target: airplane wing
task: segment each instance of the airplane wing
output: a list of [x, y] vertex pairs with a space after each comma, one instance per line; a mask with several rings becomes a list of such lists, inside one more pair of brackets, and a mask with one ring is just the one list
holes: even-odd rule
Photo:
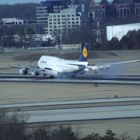
[[4, 67], [0, 67], [0, 70], [12, 69], [12, 67], [10, 66], [6, 66]]
[[115, 62], [101, 65], [92, 65], [94, 66], [90, 65], [86, 68], [86, 71], [91, 71], [98, 72], [100, 70], [106, 70], [113, 66], [114, 65], [118, 65], [130, 63], [140, 62], [140, 60], [129, 60], [129, 61]]
[[140, 62], [140, 60], [128, 60], [130, 61], [126, 61], [118, 62], [110, 63], [110, 65], [114, 65], [123, 64], [132, 63], [136, 62]]
[[17, 66], [11, 65], [10, 64], [8, 68], [11, 69], [18, 69], [19, 70], [19, 74], [22, 75], [30, 74], [33, 75], [39, 75], [42, 71], [39, 67], [33, 66], [29, 66], [25, 67], [20, 65]]

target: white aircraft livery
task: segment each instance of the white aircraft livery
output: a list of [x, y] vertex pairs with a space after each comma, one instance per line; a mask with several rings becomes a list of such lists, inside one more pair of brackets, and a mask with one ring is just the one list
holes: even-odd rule
[[19, 71], [19, 73], [23, 75], [28, 74], [30, 74], [36, 76], [40, 74], [46, 75], [56, 78], [54, 77], [71, 76], [75, 76], [76, 74], [83, 73], [90, 71], [97, 72], [100, 70], [105, 70], [109, 69], [112, 65], [124, 64], [125, 63], [137, 62], [140, 60], [132, 60], [128, 61], [118, 62], [102, 65], [89, 65], [87, 60], [88, 54], [88, 50], [90, 46], [88, 43], [84, 43], [82, 46], [82, 52], [80, 56], [79, 60], [66, 60], [58, 57], [52, 56], [41, 56], [41, 57], [38, 62], [38, 68], [21, 68]]

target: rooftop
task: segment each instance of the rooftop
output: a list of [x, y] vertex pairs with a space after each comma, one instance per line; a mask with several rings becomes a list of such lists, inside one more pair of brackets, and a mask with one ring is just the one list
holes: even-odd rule
[[114, 0], [113, 3], [120, 4], [124, 4], [129, 3], [127, 4], [132, 3], [133, 3], [133, 0]]

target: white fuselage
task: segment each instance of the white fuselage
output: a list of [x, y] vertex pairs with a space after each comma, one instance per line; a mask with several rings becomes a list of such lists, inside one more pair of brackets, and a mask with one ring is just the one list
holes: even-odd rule
[[82, 71], [88, 66], [88, 62], [85, 62], [73, 60], [67, 60], [52, 56], [43, 56], [39, 59], [38, 63], [38, 67], [42, 70], [44, 70], [46, 74], [52, 75], [56, 77], [57, 76], [65, 74], [74, 74], [78, 73]]

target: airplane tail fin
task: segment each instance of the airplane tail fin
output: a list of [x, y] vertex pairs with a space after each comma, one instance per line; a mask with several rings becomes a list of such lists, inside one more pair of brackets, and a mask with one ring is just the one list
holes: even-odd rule
[[81, 52], [79, 60], [82, 61], [87, 61], [88, 54], [88, 50], [90, 46], [88, 43], [83, 43], [82, 46], [82, 52]]

